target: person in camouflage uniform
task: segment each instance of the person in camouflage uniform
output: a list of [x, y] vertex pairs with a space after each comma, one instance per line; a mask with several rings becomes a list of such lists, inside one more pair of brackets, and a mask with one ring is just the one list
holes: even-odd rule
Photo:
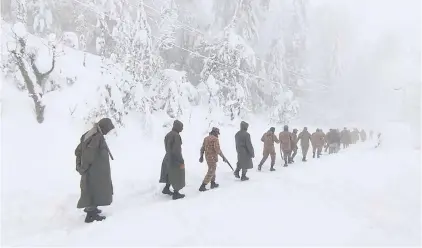
[[285, 162], [283, 167], [287, 167], [288, 166], [288, 162], [291, 161], [292, 145], [292, 134], [288, 131], [288, 127], [286, 124], [283, 128], [283, 132], [279, 132], [280, 149], [283, 155], [283, 158]]
[[310, 144], [311, 139], [311, 135], [308, 130], [307, 127], [304, 127], [303, 131], [299, 134], [298, 139], [299, 140], [301, 141], [301, 145], [302, 155], [303, 156], [302, 161], [304, 162], [308, 161], [306, 159]]
[[216, 178], [216, 168], [218, 160], [218, 156], [221, 156], [224, 162], [228, 162], [221, 150], [218, 137], [220, 134], [219, 128], [213, 127], [211, 133], [210, 131], [209, 136], [205, 137], [200, 152], [200, 157], [199, 162], [202, 163], [204, 159], [204, 152], [205, 154], [205, 159], [208, 166], [208, 170], [202, 183], [199, 189], [202, 192], [207, 190], [206, 185], [211, 182], [211, 189], [217, 188], [220, 185], [215, 182]]
[[269, 156], [271, 156], [271, 164], [270, 171], [275, 171], [274, 167], [275, 163], [276, 155], [275, 149], [274, 142], [278, 144], [279, 142], [276, 135], [275, 134], [275, 128], [271, 126], [270, 130], [263, 134], [261, 140], [264, 144], [263, 155], [263, 157], [261, 161], [258, 166], [258, 170], [261, 171], [263, 165]]
[[290, 163], [294, 163], [294, 159], [297, 154], [298, 148], [297, 144], [298, 140], [298, 133], [297, 135], [298, 129], [294, 128], [296, 129], [293, 129], [292, 136], [292, 149], [293, 153], [291, 157]]
[[313, 157], [314, 159], [316, 154], [318, 159], [319, 158], [320, 158], [325, 141], [324, 140], [324, 135], [320, 129], [316, 129], [316, 133], [315, 131], [311, 136], [311, 141], [313, 149]]

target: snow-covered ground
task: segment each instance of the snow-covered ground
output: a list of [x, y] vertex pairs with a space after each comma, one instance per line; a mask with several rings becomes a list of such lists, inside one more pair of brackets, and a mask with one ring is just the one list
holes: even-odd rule
[[[98, 56], [87, 56], [87, 68], [82, 67], [83, 53], [65, 47], [57, 62], [57, 77], [62, 79], [66, 77], [75, 78], [76, 84], [45, 94], [46, 116], [44, 124], [36, 123], [31, 99], [15, 88], [12, 83], [2, 78], [1, 187], [2, 245], [116, 245], [284, 245], [420, 245], [421, 220], [420, 150], [413, 149], [410, 140], [412, 134], [404, 123], [390, 123], [382, 129], [384, 140], [381, 148], [374, 149], [375, 141], [359, 144], [332, 156], [325, 155], [319, 160], [310, 159], [307, 163], [300, 162], [300, 151], [295, 165], [281, 169], [281, 158], [277, 155], [277, 172], [269, 173], [269, 159], [262, 172], [250, 171], [250, 182], [241, 182], [234, 178], [227, 164], [220, 163], [217, 172], [218, 189], [200, 194], [198, 190], [207, 169], [205, 164], [199, 164], [199, 149], [203, 138], [210, 130], [205, 118], [208, 111], [198, 106], [183, 120], [185, 128], [182, 134], [187, 186], [183, 191], [187, 196], [184, 200], [173, 201], [161, 194], [162, 186], [158, 182], [163, 154], [163, 136], [171, 129], [162, 125], [169, 120], [159, 115], [151, 116], [152, 128], [148, 133], [143, 130], [138, 115], [125, 118], [125, 127], [117, 130], [107, 138], [115, 159], [112, 163], [112, 176], [115, 194], [113, 205], [103, 208], [107, 219], [100, 223], [84, 224], [84, 212], [75, 208], [79, 195], [79, 175], [76, 171], [74, 151], [80, 136], [90, 127], [81, 120], [89, 108], [84, 105], [84, 101], [96, 94], [97, 82], [101, 81]], [[240, 121], [222, 126], [220, 141], [224, 153], [232, 164], [236, 163], [234, 137]], [[261, 134], [270, 128], [258, 115], [248, 120], [256, 153], [255, 166], [261, 158]], [[69, 113], [71, 106], [79, 106], [72, 118]], [[302, 129], [304, 123], [297, 122], [290, 127]], [[97, 99], [90, 99], [89, 107], [95, 105]], [[312, 132], [317, 127], [309, 127]], [[2, 41], [3, 51], [6, 44]], [[29, 42], [37, 43], [36, 39]]]
[[[84, 213], [76, 208], [79, 192], [79, 176], [75, 169], [74, 149], [80, 136], [87, 126], [78, 125], [60, 115], [56, 118], [50, 116], [43, 125], [37, 124], [29, 108], [25, 105], [26, 97], [14, 89], [3, 87], [2, 112], [2, 245], [155, 245], [385, 245], [420, 245], [421, 218], [420, 152], [406, 145], [395, 147], [397, 141], [392, 128], [397, 130], [398, 124], [390, 128], [390, 135], [386, 134], [382, 148], [374, 149], [374, 141], [356, 145], [335, 155], [326, 155], [318, 160], [311, 159], [306, 163], [298, 162], [287, 168], [281, 168], [281, 159], [277, 156], [277, 172], [268, 172], [269, 160], [261, 173], [254, 168], [249, 174], [251, 181], [241, 182], [234, 178], [229, 167], [221, 162], [216, 175], [221, 188], [202, 193], [197, 192], [206, 171], [206, 165], [198, 163], [200, 145], [207, 130], [207, 125], [201, 122], [201, 111], [196, 111], [182, 134], [183, 148], [186, 164], [187, 187], [183, 191], [187, 196], [184, 200], [173, 201], [161, 194], [162, 185], [158, 184], [161, 162], [164, 154], [162, 140], [169, 128], [157, 128], [158, 132], [148, 136], [143, 135], [134, 118], [125, 128], [115, 131], [119, 134], [107, 138], [115, 159], [112, 163], [112, 175], [115, 192], [113, 206], [103, 208], [107, 219], [100, 223], [84, 224]], [[234, 135], [237, 130], [237, 126], [224, 126], [221, 130], [221, 146], [230, 162], [235, 165]], [[261, 158], [261, 135], [268, 127], [263, 123], [252, 121], [250, 131], [256, 151], [255, 165]], [[405, 135], [404, 127], [400, 132]]]

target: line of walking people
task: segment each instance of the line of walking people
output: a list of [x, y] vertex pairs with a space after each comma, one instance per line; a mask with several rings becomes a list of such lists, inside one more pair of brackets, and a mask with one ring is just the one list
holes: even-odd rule
[[[105, 220], [105, 216], [100, 215], [101, 210], [97, 207], [111, 205], [114, 193], [111, 177], [110, 161], [114, 159], [104, 137], [115, 127], [109, 118], [103, 118], [88, 131], [81, 136], [79, 144], [75, 150], [76, 160], [76, 170], [81, 176], [80, 187], [81, 195], [76, 208], [83, 208], [86, 213], [85, 223]], [[280, 144], [280, 149], [285, 167], [294, 162], [298, 149], [299, 143], [302, 151], [302, 161], [307, 161], [307, 154], [311, 144], [313, 157], [320, 158], [324, 145], [329, 148], [329, 153], [337, 152], [341, 142], [346, 146], [357, 141], [353, 133], [357, 131], [350, 132], [346, 129], [340, 133], [332, 128], [326, 135], [320, 128], [311, 134], [306, 127], [298, 134], [298, 130], [294, 129], [291, 133], [288, 126], [284, 126], [283, 131], [279, 133], [278, 138], [275, 134], [275, 128], [273, 127], [263, 134], [261, 140], [264, 144], [263, 157], [258, 166], [259, 172], [269, 155], [271, 159], [270, 171], [275, 171], [274, 167], [276, 158], [275, 143]], [[208, 136], [204, 138], [200, 149], [199, 162], [203, 163], [205, 158], [208, 170], [199, 188], [201, 192], [207, 191], [206, 185], [210, 184], [211, 190], [220, 186], [216, 181], [216, 170], [219, 157], [232, 168], [234, 176], [242, 181], [250, 180], [247, 176], [248, 170], [253, 168], [253, 160], [255, 153], [248, 130], [249, 124], [243, 121], [240, 124], [240, 129], [235, 135], [237, 158], [236, 168], [234, 170], [221, 150], [219, 140], [220, 130], [214, 126]], [[180, 134], [183, 130], [183, 123], [178, 120], [174, 120], [172, 129], [164, 138], [165, 155], [162, 162], [159, 182], [165, 184], [162, 193], [171, 196], [173, 200], [181, 199], [186, 196], [180, 192], [185, 186], [185, 163], [182, 152], [182, 139]], [[366, 138], [366, 133], [360, 133], [363, 142]]]

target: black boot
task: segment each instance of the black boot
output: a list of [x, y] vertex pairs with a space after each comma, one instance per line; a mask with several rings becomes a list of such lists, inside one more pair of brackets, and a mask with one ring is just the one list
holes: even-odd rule
[[239, 172], [240, 172], [237, 168], [234, 172], [234, 176], [237, 178], [240, 178]]
[[243, 170], [242, 173], [241, 181], [246, 181], [250, 179], [246, 176], [246, 170]]
[[261, 171], [262, 167], [262, 165], [260, 163], [258, 166], [258, 171]]
[[85, 223], [91, 223], [95, 221], [101, 221], [107, 218], [105, 216], [101, 216], [97, 213], [94, 211], [96, 210], [87, 212], [86, 218], [85, 219]]
[[199, 189], [200, 192], [203, 192], [209, 190], [205, 188], [207, 187], [206, 186], [203, 182], [203, 185], [202, 183]]
[[174, 200], [181, 199], [185, 197], [185, 195], [178, 192], [179, 191], [174, 191], [172, 198]]
[[169, 195], [173, 195], [173, 193], [174, 192], [170, 191], [170, 186], [171, 185], [167, 184], [166, 185], [162, 191], [163, 194]]
[[313, 154], [313, 158], [315, 158], [315, 151]]
[[[98, 214], [103, 212], [99, 209], [97, 208], [96, 208], [92, 210], [94, 212]], [[89, 212], [85, 209], [84, 208], [84, 212], [88, 213]]]
[[212, 189], [220, 187], [218, 186], [220, 185], [212, 181], [211, 184], [210, 188]]
[[274, 166], [273, 164], [270, 169], [270, 171], [275, 171]]
[[305, 162], [307, 162], [306, 157], [303, 157], [302, 161]]
[[288, 164], [286, 159], [283, 167], [288, 167]]

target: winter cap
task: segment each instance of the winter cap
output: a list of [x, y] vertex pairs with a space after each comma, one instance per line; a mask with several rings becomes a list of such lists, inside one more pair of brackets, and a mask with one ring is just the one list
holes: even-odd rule
[[220, 133], [220, 132], [219, 128], [215, 127], [213, 127], [211, 133], [213, 133], [219, 135]]

